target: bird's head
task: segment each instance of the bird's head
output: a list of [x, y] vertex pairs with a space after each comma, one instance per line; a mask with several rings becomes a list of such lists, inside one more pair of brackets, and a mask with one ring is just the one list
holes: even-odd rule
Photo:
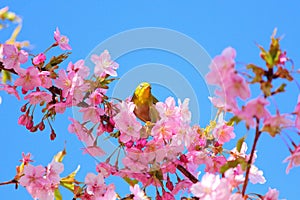
[[141, 82], [143, 83], [140, 83], [137, 87], [135, 91], [135, 95], [141, 100], [145, 100], [150, 98], [151, 96], [151, 87], [150, 83], [146, 82]]

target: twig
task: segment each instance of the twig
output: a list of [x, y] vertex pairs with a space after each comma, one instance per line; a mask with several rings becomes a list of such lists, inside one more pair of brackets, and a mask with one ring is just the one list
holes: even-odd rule
[[260, 122], [258, 118], [256, 118], [256, 129], [255, 136], [251, 152], [250, 157], [248, 161], [246, 173], [245, 179], [242, 191], [242, 195], [244, 196], [245, 194], [249, 179], [250, 168], [251, 168], [253, 158], [257, 144], [259, 137], [261, 134], [261, 132], [259, 130], [259, 122]]

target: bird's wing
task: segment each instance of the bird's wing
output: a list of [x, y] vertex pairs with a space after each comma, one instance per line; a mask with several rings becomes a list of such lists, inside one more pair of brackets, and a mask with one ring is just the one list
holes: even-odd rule
[[134, 102], [137, 98], [138, 97], [134, 94], [136, 93], [134, 92], [131, 99], [131, 103], [132, 102], [136, 103]]
[[157, 104], [155, 103], [159, 102], [158, 99], [156, 99], [152, 94], [153, 98], [153, 104]]

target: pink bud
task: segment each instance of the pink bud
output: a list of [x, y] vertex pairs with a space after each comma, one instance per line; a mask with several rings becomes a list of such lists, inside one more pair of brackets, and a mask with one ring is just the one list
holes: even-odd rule
[[33, 120], [31, 119], [29, 119], [26, 124], [26, 127], [29, 131], [33, 126]]
[[184, 163], [188, 163], [188, 159], [187, 159], [186, 155], [182, 154], [180, 157], [180, 161]]
[[42, 131], [45, 129], [45, 125], [42, 120], [38, 125], [39, 130]]
[[171, 179], [168, 179], [166, 185], [166, 186], [171, 192], [174, 188], [173, 183], [169, 180]]
[[55, 131], [52, 129], [50, 136], [50, 139], [53, 141], [56, 137]]
[[22, 111], [20, 112], [26, 112], [27, 108], [27, 104], [26, 104], [22, 106], [20, 110]]
[[38, 128], [37, 126], [33, 126], [30, 130], [30, 132], [36, 132]]
[[34, 65], [38, 65], [42, 63], [46, 60], [46, 58], [45, 54], [41, 53], [39, 54], [35, 57], [33, 59], [33, 63]]
[[18, 124], [21, 125], [25, 126], [27, 121], [27, 116], [24, 114], [20, 116], [18, 120]]
[[109, 123], [107, 124], [106, 125], [106, 130], [108, 133], [113, 132], [114, 128], [114, 125], [113, 125]]
[[28, 92], [22, 88], [22, 90], [21, 90], [23, 95], [24, 95]]
[[140, 139], [139, 139], [136, 144], [136, 146], [139, 150], [140, 149], [144, 148], [147, 143], [147, 140], [144, 138]]
[[128, 141], [130, 142], [125, 143], [125, 145], [127, 148], [131, 148], [133, 146], [134, 142], [132, 141]]

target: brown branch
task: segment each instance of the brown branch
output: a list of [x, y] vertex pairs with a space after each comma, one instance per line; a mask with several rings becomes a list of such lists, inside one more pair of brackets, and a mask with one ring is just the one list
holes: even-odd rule
[[255, 136], [251, 152], [249, 160], [248, 160], [246, 173], [245, 180], [243, 185], [242, 194], [244, 197], [246, 190], [249, 180], [250, 169], [252, 165], [252, 162], [254, 155], [258, 140], [261, 134], [261, 132], [259, 130], [259, 120], [260, 119], [256, 118], [256, 129]]
[[198, 182], [198, 179], [193, 175], [185, 168], [181, 165], [177, 165], [177, 169], [183, 174], [192, 182], [194, 183], [194, 184]]
[[0, 186], [4, 185], [15, 184], [15, 188], [17, 189], [18, 185], [18, 181], [14, 179], [9, 181], [4, 182], [0, 182]]

